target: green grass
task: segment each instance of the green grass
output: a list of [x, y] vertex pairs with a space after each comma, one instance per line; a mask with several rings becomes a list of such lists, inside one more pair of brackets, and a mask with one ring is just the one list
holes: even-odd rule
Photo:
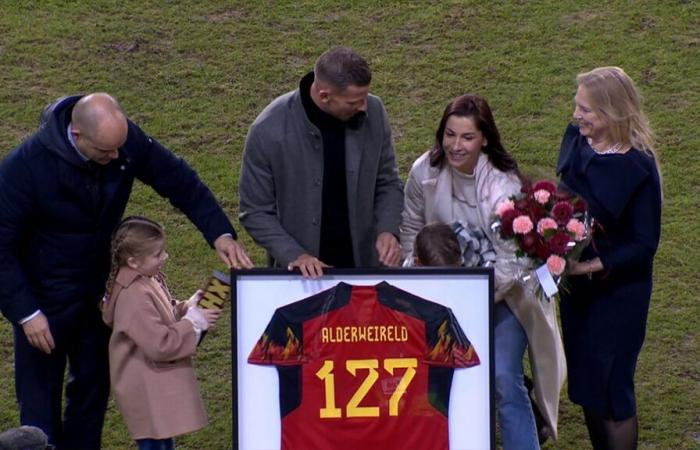
[[[700, 193], [698, 150], [700, 146], [700, 4], [687, 0], [587, 2], [570, 1], [459, 1], [387, 2], [367, 1], [237, 2], [223, 1], [20, 1], [0, 0], [0, 157], [35, 130], [40, 109], [56, 97], [74, 92], [107, 91], [116, 96], [134, 121], [195, 166], [234, 220], [238, 209], [237, 182], [245, 133], [255, 116], [274, 97], [292, 89], [322, 51], [335, 44], [351, 45], [368, 59], [373, 69], [372, 91], [383, 98], [391, 118], [400, 170], [404, 178], [413, 160], [431, 145], [442, 109], [452, 97], [467, 92], [481, 93], [490, 101], [505, 142], [528, 174], [552, 175], [560, 138], [571, 114], [575, 74], [600, 65], [621, 65], [637, 82], [645, 98], [645, 108], [657, 133], [665, 181], [662, 243], [656, 260], [655, 285], [645, 345], [637, 369], [641, 449], [700, 449], [700, 299], [698, 210]], [[204, 282], [210, 270], [221, 265], [186, 218], [146, 188], [137, 185], [128, 212], [147, 215], [166, 224], [171, 257], [168, 270], [171, 289], [183, 299]], [[231, 447], [229, 325], [226, 319], [209, 335], [197, 359], [211, 424], [204, 430], [180, 439], [180, 449], [226, 449]], [[12, 332], [7, 320], [0, 323], [0, 430], [18, 424], [12, 381]], [[580, 411], [563, 394], [559, 442], [545, 446], [549, 449], [589, 449]], [[109, 449], [129, 448], [131, 441], [114, 406], [108, 412], [103, 444]], [[241, 237], [260, 265], [264, 255], [245, 234]]]

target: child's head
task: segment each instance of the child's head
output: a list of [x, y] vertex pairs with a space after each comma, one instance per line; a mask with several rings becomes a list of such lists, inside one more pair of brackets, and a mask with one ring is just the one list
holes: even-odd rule
[[124, 219], [120, 224], [114, 234], [111, 247], [112, 257], [112, 271], [116, 272], [119, 268], [127, 266], [144, 275], [152, 276], [158, 273], [167, 256], [164, 248], [165, 240], [163, 229], [159, 224], [147, 218], [136, 216], [131, 216]]
[[433, 223], [424, 226], [417, 235], [414, 244], [415, 265], [419, 266], [461, 266], [461, 249], [456, 235], [449, 225], [442, 223]]

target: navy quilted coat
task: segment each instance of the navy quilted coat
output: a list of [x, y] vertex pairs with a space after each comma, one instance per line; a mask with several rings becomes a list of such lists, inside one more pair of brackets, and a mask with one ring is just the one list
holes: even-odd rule
[[202, 233], [210, 245], [223, 233], [234, 233], [231, 224], [212, 194], [189, 165], [145, 133], [134, 123], [128, 121], [128, 137], [117, 158], [104, 166], [82, 160], [67, 138], [67, 128], [73, 106], [81, 96], [61, 98], [45, 110], [39, 130], [7, 155], [0, 164], [0, 308], [5, 316], [15, 323], [40, 308], [48, 316], [97, 303], [102, 296], [109, 267], [109, 251], [110, 239], [124, 212], [135, 178], [150, 186], [159, 194], [169, 199], [173, 206], [183, 211]]

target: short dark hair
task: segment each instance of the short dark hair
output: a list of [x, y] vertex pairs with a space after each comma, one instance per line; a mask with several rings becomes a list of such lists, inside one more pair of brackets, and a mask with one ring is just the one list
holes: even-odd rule
[[367, 86], [370, 84], [372, 75], [370, 69], [366, 60], [349, 47], [337, 46], [328, 50], [321, 55], [316, 62], [314, 69], [314, 78], [324, 81], [341, 90], [343, 90], [351, 85], [356, 86]]
[[461, 266], [461, 249], [456, 235], [449, 225], [442, 223], [431, 223], [423, 227], [417, 235], [414, 244], [414, 254], [418, 259], [421, 265], [428, 266]]

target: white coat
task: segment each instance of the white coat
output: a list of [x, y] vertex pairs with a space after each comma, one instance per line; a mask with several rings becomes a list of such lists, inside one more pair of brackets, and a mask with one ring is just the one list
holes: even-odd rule
[[[535, 399], [553, 436], [556, 440], [560, 391], [566, 376], [566, 365], [562, 341], [557, 321], [556, 304], [537, 298], [531, 289], [523, 285], [515, 263], [515, 248], [512, 242], [503, 240], [490, 228], [495, 219], [495, 210], [497, 205], [520, 191], [520, 182], [515, 174], [501, 172], [489, 162], [487, 155], [482, 154], [478, 160], [475, 172], [475, 179], [479, 225], [493, 243], [497, 256], [494, 270], [496, 291], [495, 298], [496, 302], [504, 300], [525, 330], [528, 338], [528, 351], [533, 374]], [[417, 233], [426, 224], [433, 222], [451, 223], [462, 218], [453, 216], [452, 173], [448, 166], [431, 168], [427, 151], [414, 162], [405, 187], [405, 204], [401, 229], [401, 243], [403, 256], [410, 254]]]

